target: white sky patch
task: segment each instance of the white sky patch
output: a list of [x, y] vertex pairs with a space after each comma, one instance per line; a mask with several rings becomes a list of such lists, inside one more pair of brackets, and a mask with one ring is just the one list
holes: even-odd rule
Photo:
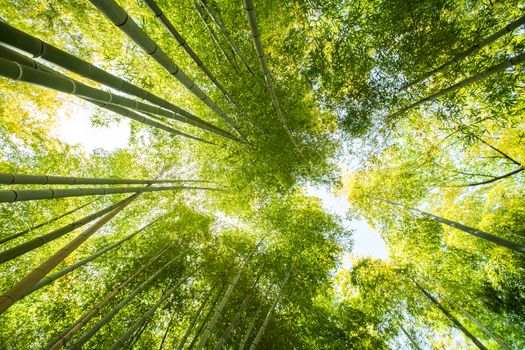
[[128, 119], [124, 119], [118, 123], [113, 123], [107, 127], [92, 126], [91, 117], [95, 113], [95, 108], [88, 108], [78, 105], [64, 104], [64, 108], [60, 109], [57, 116], [58, 120], [53, 134], [64, 143], [72, 145], [80, 145], [86, 152], [90, 153], [95, 149], [100, 148], [109, 151], [113, 151], [119, 148], [125, 148], [128, 144], [130, 133], [130, 127]]
[[[326, 212], [337, 215], [343, 218], [342, 223], [344, 227], [353, 231], [353, 237], [354, 243], [352, 253], [355, 257], [363, 257], [367, 256], [375, 258], [388, 259], [388, 254], [384, 240], [379, 235], [377, 231], [371, 228], [365, 220], [349, 220], [345, 218], [349, 207], [348, 200], [344, 194], [337, 195], [325, 188], [307, 185], [307, 194], [320, 198], [323, 206]], [[342, 258], [342, 269], [348, 269], [351, 265], [351, 257], [347, 255]]]

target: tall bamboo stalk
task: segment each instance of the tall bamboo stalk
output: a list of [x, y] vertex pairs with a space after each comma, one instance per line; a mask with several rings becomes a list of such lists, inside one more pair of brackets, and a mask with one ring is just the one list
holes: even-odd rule
[[289, 280], [291, 274], [289, 271], [284, 282], [279, 292], [267, 314], [264, 320], [262, 325], [259, 330], [255, 338], [250, 347], [250, 350], [255, 350], [259, 342], [263, 335], [270, 320], [273, 315], [275, 309], [284, 292], [284, 290]]
[[400, 207], [416, 215], [420, 215], [429, 219], [433, 221], [441, 223], [452, 227], [467, 233], [499, 245], [521, 253], [525, 253], [525, 246], [500, 237], [494, 235], [490, 233], [467, 226], [460, 223], [443, 218], [420, 210], [418, 209], [405, 206], [399, 203], [386, 200], [382, 200], [382, 201], [392, 205]]
[[223, 94], [228, 101], [240, 111], [242, 115], [246, 118], [253, 124], [253, 121], [240, 106], [236, 100], [231, 96], [225, 88], [216, 78], [197, 55], [182, 36], [176, 29], [163, 12], [155, 1], [156, 0], [144, 0], [146, 4], [157, 18], [170, 34], [175, 39], [188, 55]]
[[197, 346], [197, 350], [202, 350], [205, 346], [222, 312], [234, 290], [242, 274], [246, 269], [248, 265], [257, 251], [260, 242], [251, 252], [243, 264], [234, 277], [227, 290], [220, 303], [216, 309], [210, 321], [207, 325]]
[[182, 350], [190, 334], [205, 306], [207, 302], [211, 296], [216, 286], [212, 286], [201, 303], [196, 313], [195, 314], [192, 318], [189, 325], [184, 334], [177, 347], [177, 350]]
[[221, 20], [219, 19], [217, 15], [212, 12], [208, 7], [205, 1], [200, 0], [202, 7], [206, 12], [211, 19], [219, 30], [225, 39], [228, 44], [241, 60], [247, 69], [253, 77], [255, 75], [252, 69], [248, 63], [244, 56], [235, 44], [232, 39], [228, 32], [224, 27]]
[[258, 276], [256, 280], [253, 284], [250, 290], [244, 299], [234, 316], [231, 320], [230, 323], [217, 344], [214, 349], [217, 350], [223, 349], [225, 344], [229, 337], [229, 336], [235, 327], [245, 309], [252, 297], [254, 293], [259, 280]]
[[[181, 136], [203, 142], [210, 143], [210, 142], [177, 130], [147, 118], [130, 110], [133, 109], [172, 115], [172, 112], [105, 91], [90, 87], [75, 80], [56, 73], [55, 71], [47, 69], [42, 65], [36, 65], [36, 68], [26, 65], [20, 60], [13, 62], [1, 57], [0, 58], [0, 75], [14, 80], [18, 80], [41, 86], [65, 93], [74, 95], [96, 105], [147, 125], [167, 131], [172, 134]], [[2, 50], [0, 50], [0, 56], [2, 55]]]
[[510, 23], [501, 29], [472, 46], [466, 50], [459, 53], [452, 58], [436, 68], [424, 74], [420, 77], [406, 84], [401, 88], [402, 90], [406, 89], [427, 79], [435, 74], [456, 63], [464, 59], [470, 55], [474, 54], [480, 50], [484, 47], [492, 43], [498, 39], [502, 37], [508, 33], [513, 31], [525, 23], [525, 16], [523, 16]]
[[489, 76], [503, 71], [506, 69], [519, 64], [525, 61], [525, 53], [523, 53], [515, 56], [489, 68], [485, 70], [437, 92], [431, 95], [409, 105], [400, 109], [397, 111], [389, 115], [389, 119], [400, 115], [407, 111], [426, 103], [470, 85], [480, 80]]
[[260, 38], [260, 32], [258, 28], [256, 16], [255, 5], [253, 0], [243, 0], [244, 7], [246, 11], [255, 46], [261, 67], [265, 80], [267, 89], [270, 93], [271, 99], [278, 117], [296, 151], [302, 156], [302, 152], [296, 143], [291, 132], [288, 127], [275, 92], [273, 83]]
[[491, 338], [497, 342], [502, 348], [506, 350], [510, 350], [511, 348], [504, 341], [491, 331], [479, 321], [470, 313], [450, 297], [445, 294], [441, 294], [449, 301], [449, 303], [457, 308], [471, 321], [475, 324], [486, 334]]
[[239, 350], [244, 350], [245, 345], [249, 339], [252, 331], [259, 316], [262, 311], [263, 304], [261, 302], [251, 320], [243, 338], [240, 344], [239, 345]]
[[76, 212], [93, 203], [99, 199], [96, 199], [75, 208], [67, 212], [57, 216], [53, 218], [26, 229], [6, 237], [0, 240], [0, 244], [2, 244], [24, 235], [30, 232], [47, 225], [57, 221], [67, 216]]
[[0, 297], [0, 315], [9, 309], [14, 303], [22, 298], [27, 292], [53, 269], [105, 224], [118, 214], [138, 196], [138, 194], [134, 194], [130, 196], [115, 209], [102, 217], [101, 219], [67, 244], [55, 254], [49, 258], [38, 267], [28, 274]]
[[52, 241], [59, 238], [72, 231], [87, 224], [92, 221], [97, 219], [110, 212], [122, 205], [127, 199], [125, 199], [108, 206], [92, 214], [86, 216], [69, 224], [63, 226], [57, 229], [11, 248], [3, 251], [0, 254], [0, 264], [11, 260], [17, 257], [27, 253]]
[[168, 262], [156, 272], [140, 285], [121, 301], [101, 319], [92, 327], [87, 331], [70, 346], [69, 349], [81, 349], [85, 343], [105, 325], [125, 306], [132, 300], [143, 290], [150, 286], [155, 279], [172, 264], [183, 254], [179, 254], [178, 256]]
[[80, 267], [94, 260], [104, 254], [118, 247], [123, 243], [129, 240], [138, 234], [150, 228], [154, 224], [159, 220], [157, 219], [146, 225], [137, 230], [131, 234], [103, 249], [99, 250], [93, 254], [63, 269], [43, 278], [43, 279], [29, 290], [26, 296], [43, 287], [50, 284], [56, 280]]
[[150, 56], [162, 66], [194, 95], [201, 99], [204, 103], [224, 120], [244, 140], [244, 138], [236, 126], [232, 119], [227, 116], [177, 65], [163, 51], [134, 21], [114, 0], [90, 0], [91, 3], [98, 9], [116, 26], [121, 30]]
[[156, 254], [152, 257], [128, 278], [112, 290], [106, 297], [96, 304], [74, 323], [64, 331], [57, 337], [56, 337], [49, 343], [45, 347], [46, 350], [56, 350], [61, 347], [70, 339], [86, 324], [103, 309], [106, 305], [110, 303], [116, 295], [117, 295], [126, 287], [147, 269], [173, 246], [173, 243], [163, 248]]
[[422, 350], [418, 343], [415, 340], [410, 334], [403, 326], [400, 322], [399, 321], [397, 322], [399, 327], [407, 338], [408, 338], [413, 347], [417, 350]]
[[473, 334], [468, 331], [463, 324], [449, 312], [446, 308], [441, 305], [436, 298], [435, 298], [427, 291], [417, 283], [418, 282], [413, 281], [416, 286], [445, 316], [466, 336], [481, 350], [487, 350], [487, 349], [480, 340], [476, 338]]
[[84, 185], [127, 184], [161, 184], [168, 183], [168, 184], [184, 182], [203, 183], [209, 181], [199, 180], [171, 179], [158, 180], [154, 179], [145, 179], [95, 178], [73, 177], [63, 176], [41, 175], [11, 174], [5, 173], [0, 173], [0, 184], [12, 185], [13, 184], [44, 184], [79, 185]]
[[36, 190], [14, 190], [0, 191], [0, 203], [7, 202], [16, 202], [34, 200], [50, 199], [96, 195], [105, 195], [125, 193], [138, 193], [162, 191], [178, 191], [187, 189], [204, 190], [215, 190], [212, 188], [199, 187], [191, 186], [160, 186], [156, 187], [111, 187], [89, 188], [56, 189]]
[[0, 42], [29, 54], [35, 58], [40, 57], [45, 60], [56, 65], [106, 86], [133, 96], [138, 97], [160, 107], [171, 111], [175, 113], [171, 118], [196, 126], [214, 130], [223, 134], [232, 135], [221, 129], [205, 121], [183, 109], [145, 90], [119, 78], [87, 62], [26, 33], [8, 25], [9, 24], [0, 21]]
[[209, 33], [212, 40], [216, 47], [221, 51], [223, 55], [236, 73], [239, 73], [235, 60], [231, 58], [227, 52], [224, 48], [220, 43], [216, 33], [212, 26], [208, 22], [205, 17], [204, 10], [200, 4], [195, 1], [193, 5], [196, 10], [199, 17], [205, 26]]
[[187, 278], [183, 278], [166, 292], [150, 309], [132, 325], [128, 329], [119, 339], [112, 344], [110, 350], [114, 350], [121, 349], [127, 341], [145, 322], [151, 318], [160, 305], [164, 303]]
[[208, 323], [218, 302], [219, 302], [220, 298], [225, 287], [225, 283], [222, 283], [221, 287], [213, 301], [210, 306], [206, 314], [199, 327], [196, 331], [191, 341], [186, 350], [191, 350], [194, 346], [198, 340], [200, 335], [201, 335], [203, 330]]

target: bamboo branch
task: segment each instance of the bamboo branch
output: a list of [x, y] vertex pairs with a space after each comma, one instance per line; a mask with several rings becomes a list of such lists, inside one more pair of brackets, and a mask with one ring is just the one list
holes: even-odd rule
[[[393, 118], [398, 116], [409, 110], [448, 94], [470, 85], [484, 78], [502, 71], [506, 69], [519, 64], [525, 61], [525, 53], [522, 53], [515, 56], [500, 63], [485, 70], [437, 92], [431, 95], [409, 105], [400, 109], [397, 111], [389, 115], [389, 118]], [[243, 0], [248, 1], [250, 0]]]
[[302, 152], [296, 143], [288, 127], [275, 92], [272, 80], [260, 38], [260, 33], [257, 24], [255, 9], [255, 5], [253, 0], [242, 0], [246, 11], [254, 42], [257, 53], [263, 74], [265, 78], [266, 86], [270, 94], [272, 102], [276, 111], [277, 116], [280, 121], [296, 151], [302, 156]]
[[458, 54], [448, 61], [444, 63], [438, 67], [424, 74], [420, 77], [402, 86], [400, 90], [404, 90], [427, 79], [433, 75], [458, 62], [462, 60], [468, 56], [473, 54], [477, 52], [484, 47], [490, 44], [498, 39], [502, 37], [506, 34], [513, 31], [525, 23], [525, 16], [523, 16], [510, 23], [495, 33], [484, 39], [479, 42], [468, 49]]

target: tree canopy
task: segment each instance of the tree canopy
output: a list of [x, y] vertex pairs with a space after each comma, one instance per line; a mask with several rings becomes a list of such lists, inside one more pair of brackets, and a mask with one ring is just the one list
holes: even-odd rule
[[[351, 0], [190, 0], [0, 0], [0, 213], [0, 349], [14, 349], [424, 349], [521, 349], [525, 347], [525, 101], [523, 94], [525, 71], [525, 5], [522, 1]], [[87, 149], [80, 144], [67, 142], [58, 130], [68, 115], [87, 119], [93, 128], [130, 131], [124, 147]], [[385, 260], [363, 255], [352, 249], [353, 219], [365, 220], [384, 239], [390, 256]], [[350, 207], [346, 217], [332, 213], [310, 190], [313, 186], [344, 195]], [[86, 132], [75, 125], [74, 136]]]

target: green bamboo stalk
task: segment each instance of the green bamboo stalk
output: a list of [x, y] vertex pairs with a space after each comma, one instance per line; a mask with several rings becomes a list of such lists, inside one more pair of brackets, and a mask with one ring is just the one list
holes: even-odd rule
[[525, 23], [525, 16], [523, 16], [510, 23], [495, 33], [477, 43], [466, 50], [456, 55], [451, 59], [434, 69], [426, 73], [401, 87], [401, 90], [404, 90], [427, 79], [435, 74], [456, 63], [464, 59], [470, 55], [474, 54], [480, 50], [484, 47], [492, 43], [498, 39], [502, 37], [508, 33], [513, 31]]
[[417, 350], [422, 350], [418, 343], [413, 338], [402, 325], [401, 322], [397, 321], [399, 327], [407, 338], [408, 338], [413, 347]]
[[467, 337], [481, 350], [487, 350], [483, 343], [467, 330], [463, 324], [449, 312], [446, 308], [441, 305], [436, 298], [435, 298], [427, 291], [417, 283], [418, 282], [413, 281], [416, 286], [445, 316]]
[[101, 219], [67, 244], [52, 256], [23, 278], [0, 297], [0, 316], [9, 309], [14, 303], [22, 298], [37, 283], [83, 243], [109, 221], [120, 212], [136, 198], [139, 194], [134, 194], [130, 196], [115, 209], [102, 217]]
[[262, 307], [263, 305], [261, 302], [258, 307], [256, 311], [251, 320], [247, 330], [243, 338], [243, 339], [239, 345], [239, 350], [244, 350], [245, 345], [249, 339], [249, 338], [257, 320], [259, 316], [262, 311]]
[[[235, 72], [240, 73], [234, 61], [230, 57], [228, 53], [220, 43], [215, 31], [209, 24], [204, 16], [204, 11], [201, 5], [194, 1], [193, 5], [196, 10], [199, 17], [205, 26], [209, 33], [213, 43], [214, 43], [216, 48], [218, 48]], [[218, 54], [217, 56], [220, 61]]]
[[160, 219], [157, 219], [142, 227], [131, 234], [103, 249], [99, 250], [93, 254], [63, 269], [43, 278], [43, 279], [31, 288], [26, 295], [26, 296], [43, 287], [50, 284], [56, 280], [71, 272], [80, 267], [94, 260], [104, 254], [118, 247], [123, 243], [129, 240], [138, 234], [146, 230], [156, 223]]
[[163, 336], [161, 342], [160, 347], [159, 345], [159, 350], [162, 350], [166, 341], [167, 337], [172, 325], [176, 315], [176, 311], [172, 311], [172, 314], [169, 321]]
[[192, 93], [200, 99], [211, 109], [223, 119], [245, 141], [232, 119], [227, 116], [174, 62], [163, 51], [134, 21], [114, 0], [90, 0], [91, 3], [98, 9], [116, 26], [121, 30], [149, 55], [154, 59]]
[[102, 107], [144, 124], [165, 130], [173, 134], [199, 141], [209, 143], [209, 142], [153, 121], [135, 113], [128, 109], [128, 108], [172, 115], [172, 112], [108, 92], [90, 87], [73, 79], [60, 75], [55, 72], [40, 64], [36, 65], [37, 69], [25, 64], [21, 60], [13, 62], [0, 57], [0, 75], [14, 80], [18, 80], [42, 86], [58, 91], [74, 95]]
[[200, 0], [202, 7], [206, 12], [211, 19], [219, 30], [232, 50], [236, 53], [252, 76], [255, 75], [252, 69], [248, 63], [244, 56], [235, 44], [232, 39], [228, 32], [224, 27], [221, 20], [207, 6], [205, 1]]
[[205, 346], [222, 312], [234, 290], [242, 274], [246, 269], [248, 265], [257, 251], [260, 242], [251, 252], [237, 273], [234, 277], [227, 290], [220, 303], [216, 309], [210, 321], [207, 325], [205, 329], [197, 346], [197, 350], [202, 350]]
[[443, 218], [417, 209], [402, 205], [402, 204], [386, 200], [380, 200], [389, 204], [400, 207], [409, 212], [416, 215], [420, 215], [429, 219], [433, 221], [441, 223], [475, 236], [499, 245], [521, 253], [525, 253], [525, 246], [500, 237], [494, 235], [490, 233], [467, 226], [460, 223]]
[[224, 332], [218, 343], [215, 345], [215, 350], [223, 349], [225, 344], [240, 318], [242, 313], [248, 304], [252, 297], [254, 293], [260, 277], [257, 277], [249, 292], [245, 297], [242, 303], [235, 314], [227, 328]]
[[164, 271], [179, 258], [183, 254], [179, 254], [178, 256], [168, 262], [156, 272], [134, 290], [126, 297], [121, 301], [100, 320], [92, 327], [87, 331], [79, 338], [69, 347], [70, 350], [74, 350], [81, 349], [85, 343], [116, 315], [119, 311], [133, 299], [137, 295], [146, 288]]
[[302, 152], [296, 143], [290, 130], [288, 127], [275, 92], [271, 75], [268, 66], [260, 38], [260, 33], [257, 24], [254, 0], [243, 0], [244, 7], [246, 11], [249, 24], [262, 71], [265, 79], [267, 89], [270, 94], [272, 103], [276, 111], [278, 117], [292, 144], [297, 152], [302, 156]]
[[431, 95], [409, 105], [400, 109], [394, 113], [390, 114], [389, 119], [400, 115], [407, 111], [426, 103], [470, 85], [484, 78], [502, 71], [506, 69], [519, 64], [525, 61], [525, 53], [522, 53], [515, 56], [489, 68], [485, 70], [437, 92]]
[[15, 184], [38, 184], [45, 185], [50, 184], [57, 185], [55, 184], [66, 185], [104, 185], [109, 184], [113, 185], [118, 184], [161, 184], [168, 183], [168, 184], [184, 182], [202, 183], [209, 181], [199, 180], [171, 179], [155, 180], [157, 179], [131, 179], [109, 178], [96, 178], [74, 177], [61, 176], [43, 175], [36, 175], [0, 173], [0, 184], [10, 185]]
[[290, 276], [290, 272], [288, 272], [288, 273], [282, 287], [274, 301], [265, 318], [262, 325], [259, 330], [255, 338], [250, 347], [250, 350], [255, 350], [259, 342], [263, 335], [270, 320], [273, 315], [275, 309], [284, 292], [284, 288], [288, 282]]
[[119, 339], [112, 344], [110, 350], [114, 350], [121, 349], [127, 341], [146, 321], [150, 319], [158, 308], [174, 293], [187, 278], [187, 277], [182, 279], [166, 292], [148, 311], [132, 325], [128, 329]]
[[[156, 0], [144, 0], [146, 4], [157, 18], [170, 34], [179, 44], [197, 65], [222, 93], [229, 102], [240, 111], [243, 116], [247, 119], [255, 126], [253, 121], [240, 106], [234, 98], [229, 94], [225, 88], [216, 78], [197, 55], [182, 36], [168, 19], [155, 1]], [[207, 21], [204, 21], [205, 25], [208, 27]], [[230, 58], [225, 54], [228, 60]], [[231, 61], [230, 63], [235, 67]]]
[[189, 325], [184, 334], [177, 347], [177, 350], [182, 350], [190, 334], [205, 306], [207, 302], [211, 296], [215, 288], [215, 286], [213, 286], [208, 292], [205, 297], [203, 301], [201, 303], [197, 311], [191, 320]]
[[192, 340], [188, 346], [189, 347], [185, 350], [191, 350], [194, 346], [213, 313], [213, 311], [215, 307], [219, 301], [220, 297], [221, 296], [225, 286], [224, 282], [221, 286], [221, 288], [214, 299], [203, 320], [200, 326], [199, 327], [196, 331]]
[[504, 341], [491, 331], [479, 321], [476, 318], [450, 297], [445, 294], [441, 294], [448, 300], [450, 304], [456, 307], [471, 321], [475, 324], [486, 334], [491, 338], [497, 342], [503, 349], [507, 350], [511, 350], [510, 346], [507, 345]]
[[46, 345], [45, 350], [56, 350], [61, 347], [70, 339], [108, 304], [112, 301], [115, 296], [117, 295], [135, 279], [145, 271], [157, 260], [171, 248], [174, 245], [172, 244], [163, 248], [136, 271], [128, 278], [111, 291], [106, 297], [96, 304], [74, 323], [59, 335]]
[[160, 186], [156, 187], [110, 187], [88, 188], [58, 189], [34, 190], [16, 190], [0, 191], [0, 203], [7, 202], [16, 202], [34, 200], [50, 199], [96, 195], [105, 195], [125, 193], [138, 193], [162, 191], [176, 191], [188, 189], [203, 190], [215, 190], [211, 188], [189, 186]]
[[[98, 199], [89, 202], [85, 204], [75, 208], [67, 212], [46, 221], [36, 225], [24, 230], [11, 235], [0, 240], [0, 244], [2, 244], [24, 235], [37, 229], [57, 221], [64, 217], [65, 217], [76, 212], [93, 203]], [[0, 176], [0, 180], [2, 178], [1, 174]]]
[[117, 208], [124, 203], [128, 199], [125, 199], [108, 206], [92, 214], [86, 216], [69, 224], [65, 225], [46, 234], [37, 237], [33, 239], [1, 252], [0, 255], [0, 264], [1, 264], [16, 258], [59, 238], [72, 231], [87, 224], [92, 221], [97, 219]]
[[234, 137], [225, 131], [205, 121], [183, 109], [145, 90], [119, 78], [83, 60], [53, 46], [37, 38], [8, 25], [0, 20], [0, 42], [29, 54], [35, 58], [40, 57], [45, 60], [56, 65], [106, 86], [133, 96], [138, 97], [160, 107], [171, 111], [175, 113], [170, 118], [199, 127], [203, 127], [212, 132], [218, 132], [223, 136], [228, 135]]

